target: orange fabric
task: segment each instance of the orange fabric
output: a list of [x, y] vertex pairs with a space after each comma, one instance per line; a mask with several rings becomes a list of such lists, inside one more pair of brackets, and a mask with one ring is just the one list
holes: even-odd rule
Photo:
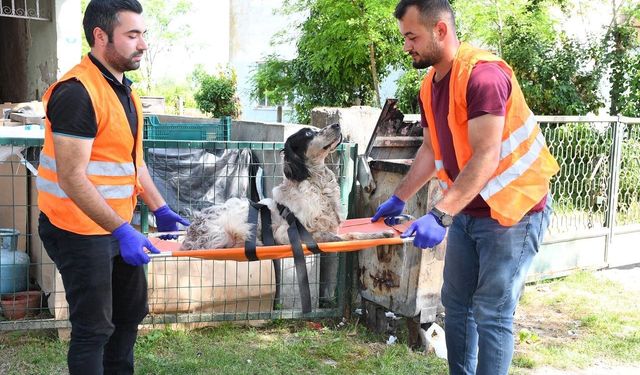
[[[132, 97], [138, 116], [139, 129], [136, 139], [133, 138], [126, 114], [119, 99], [102, 73], [86, 55], [82, 61], [68, 72], [58, 81], [49, 87], [43, 98], [43, 104], [45, 109], [55, 87], [60, 83], [74, 78], [82, 83], [91, 98], [97, 121], [97, 134], [93, 142], [90, 158], [90, 162], [134, 163], [135, 169], [133, 174], [124, 176], [94, 175], [88, 176], [93, 185], [133, 185], [133, 194], [127, 198], [105, 199], [108, 205], [127, 222], [131, 220], [137, 201], [137, 196], [142, 190], [137, 173], [138, 168], [143, 165], [142, 138], [143, 134], [142, 127], [143, 122], [142, 107], [138, 96], [132, 92]], [[68, 197], [61, 197], [39, 189], [38, 204], [41, 211], [45, 213], [52, 223], [59, 228], [80, 234], [91, 235], [107, 234], [109, 233], [93, 221]], [[50, 120], [45, 118], [45, 133], [43, 155], [55, 160], [52, 130]], [[44, 167], [41, 162], [38, 170], [39, 176], [47, 182], [57, 183], [58, 179], [55, 171]], [[135, 161], [131, 155], [135, 145]]]
[[[211, 260], [221, 260], [248, 261], [245, 255], [245, 249], [241, 247], [235, 248], [211, 249], [187, 250], [188, 251], [180, 250], [180, 244], [176, 242], [167, 241], [156, 238], [150, 238], [150, 242], [166, 256], [168, 252], [173, 257], [190, 257]], [[397, 245], [405, 243], [404, 239], [397, 237], [377, 239], [330, 242], [320, 243], [318, 245], [322, 252], [344, 252], [357, 251], [376, 246], [391, 245]], [[289, 258], [293, 257], [293, 251], [291, 245], [276, 245], [272, 246], [256, 246], [256, 257], [261, 260], [268, 259], [274, 259]], [[305, 256], [314, 254], [308, 251], [306, 245], [302, 244]], [[149, 254], [153, 258], [158, 255]]]
[[[161, 251], [159, 255], [151, 254], [151, 258], [164, 256], [179, 257], [189, 257], [213, 260], [247, 261], [244, 247], [232, 248], [187, 250], [180, 250], [181, 243], [173, 241], [168, 241], [157, 238], [150, 238], [151, 243]], [[396, 233], [394, 237], [377, 239], [328, 242], [317, 244], [323, 252], [347, 252], [356, 251], [377, 246], [402, 244], [413, 239], [402, 239], [398, 236], [409, 227], [412, 222], [407, 222], [394, 226]], [[393, 228], [386, 225], [382, 220], [372, 223], [370, 218], [344, 220], [337, 233], [343, 234], [351, 232], [372, 233], [387, 231]], [[276, 245], [272, 246], [256, 246], [256, 255], [260, 260], [271, 259], [292, 258], [293, 254], [291, 245]], [[305, 256], [314, 254], [307, 250], [306, 245], [302, 244]]]
[[[502, 136], [504, 153], [505, 142], [516, 138], [520, 143], [506, 154], [502, 156], [498, 166], [491, 179], [481, 194], [491, 209], [491, 217], [497, 220], [501, 225], [510, 226], [515, 224], [548, 193], [550, 178], [560, 170], [558, 165], [544, 142], [539, 126], [534, 119], [515, 76], [507, 63], [489, 52], [474, 48], [463, 42], [459, 48], [451, 68], [448, 124], [451, 131], [457, 161], [460, 171], [467, 164], [473, 153], [468, 141], [468, 124], [466, 96], [468, 83], [473, 67], [480, 61], [489, 61], [497, 63], [503, 70], [511, 76], [512, 92], [507, 101], [504, 130]], [[432, 69], [422, 82], [420, 94], [429, 127], [430, 136], [436, 162], [442, 160], [442, 154], [438, 140], [434, 114], [431, 105], [432, 82], [436, 71]], [[436, 165], [438, 178], [449, 188], [453, 183], [444, 169]], [[518, 175], [514, 179], [511, 171], [515, 170]], [[529, 152], [533, 153], [535, 160], [531, 161]], [[526, 139], [519, 139], [524, 132]], [[502, 180], [510, 182], [500, 184]], [[527, 168], [522, 171], [517, 168]], [[535, 155], [539, 147], [539, 154]]]

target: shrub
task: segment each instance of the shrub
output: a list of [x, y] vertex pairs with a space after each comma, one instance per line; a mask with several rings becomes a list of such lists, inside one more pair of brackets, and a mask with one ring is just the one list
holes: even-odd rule
[[423, 71], [416, 69], [410, 69], [403, 74], [397, 81], [397, 87], [395, 95], [398, 100], [398, 107], [403, 113], [407, 114], [411, 113], [412, 114], [420, 113], [420, 110], [418, 106], [418, 97], [421, 84], [423, 78], [426, 73]]
[[199, 90], [195, 93], [194, 98], [198, 108], [203, 112], [216, 117], [230, 116], [236, 118], [240, 116], [240, 104], [237, 95], [237, 79], [235, 71], [231, 68], [221, 69], [215, 74], [211, 75], [203, 71], [202, 68], [197, 68], [194, 74], [194, 79], [199, 86]]

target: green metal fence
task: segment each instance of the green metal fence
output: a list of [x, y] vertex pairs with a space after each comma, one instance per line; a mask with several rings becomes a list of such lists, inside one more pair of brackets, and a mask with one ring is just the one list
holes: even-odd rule
[[[346, 254], [307, 256], [313, 311], [307, 314], [302, 313], [292, 259], [245, 262], [219, 261], [185, 258], [155, 258], [147, 267], [150, 313], [144, 323], [152, 325], [175, 323], [203, 323], [219, 321], [263, 320], [304, 317], [337, 317], [343, 314], [347, 287]], [[144, 144], [146, 162], [156, 184], [173, 209], [188, 217], [210, 204], [218, 203], [232, 196], [244, 196], [256, 199], [271, 196], [271, 189], [282, 181], [281, 142], [228, 142], [148, 140]], [[6, 158], [0, 162], [0, 181], [3, 193], [0, 197], [0, 228], [17, 228], [20, 232], [17, 251], [27, 252], [31, 259], [26, 276], [32, 289], [43, 291], [38, 305], [30, 308], [25, 319], [11, 320], [0, 316], [0, 330], [55, 328], [68, 328], [68, 310], [60, 277], [37, 237], [37, 196], [34, 173], [42, 143], [42, 139], [0, 139], [0, 146]], [[349, 199], [354, 181], [356, 145], [344, 143], [329, 158], [327, 165], [335, 172], [340, 184], [342, 202], [345, 213], [349, 210]], [[155, 230], [152, 215], [148, 215], [148, 210], [141, 204], [134, 218], [144, 232]], [[194, 186], [199, 186], [201, 191], [196, 194]], [[12, 293], [14, 301], [18, 293]]]

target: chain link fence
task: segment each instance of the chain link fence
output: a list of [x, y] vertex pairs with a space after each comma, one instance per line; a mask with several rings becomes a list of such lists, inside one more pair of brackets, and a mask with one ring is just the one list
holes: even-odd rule
[[560, 172], [553, 178], [551, 188], [554, 200], [554, 215], [549, 232], [551, 236], [573, 234], [577, 236], [588, 235], [590, 231], [621, 225], [640, 223], [640, 120], [621, 117], [591, 118], [559, 116], [542, 116], [538, 118], [550, 150], [560, 165]]

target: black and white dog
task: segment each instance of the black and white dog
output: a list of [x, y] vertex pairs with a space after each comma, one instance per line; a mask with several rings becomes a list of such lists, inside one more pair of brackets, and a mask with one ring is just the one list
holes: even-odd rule
[[[267, 206], [271, 212], [271, 220], [273, 236], [276, 244], [290, 244], [287, 231], [289, 227], [286, 219], [279, 212], [278, 205], [285, 206], [301, 223], [317, 242], [327, 242], [360, 239], [371, 239], [389, 237], [393, 235], [392, 231], [377, 233], [353, 233], [338, 235], [337, 230], [344, 217], [341, 211], [340, 190], [335, 174], [326, 166], [325, 159], [342, 143], [342, 134], [339, 124], [335, 124], [318, 131], [308, 128], [303, 128], [288, 138], [282, 151], [284, 162], [283, 169], [285, 177], [284, 181], [273, 189], [271, 198], [262, 199], [259, 203]], [[258, 219], [257, 229], [248, 220], [250, 202], [243, 198], [232, 198], [220, 205], [215, 205], [205, 209], [191, 221], [182, 245], [183, 250], [242, 247], [252, 233], [261, 233], [261, 220]], [[256, 242], [261, 245], [259, 237]]]

